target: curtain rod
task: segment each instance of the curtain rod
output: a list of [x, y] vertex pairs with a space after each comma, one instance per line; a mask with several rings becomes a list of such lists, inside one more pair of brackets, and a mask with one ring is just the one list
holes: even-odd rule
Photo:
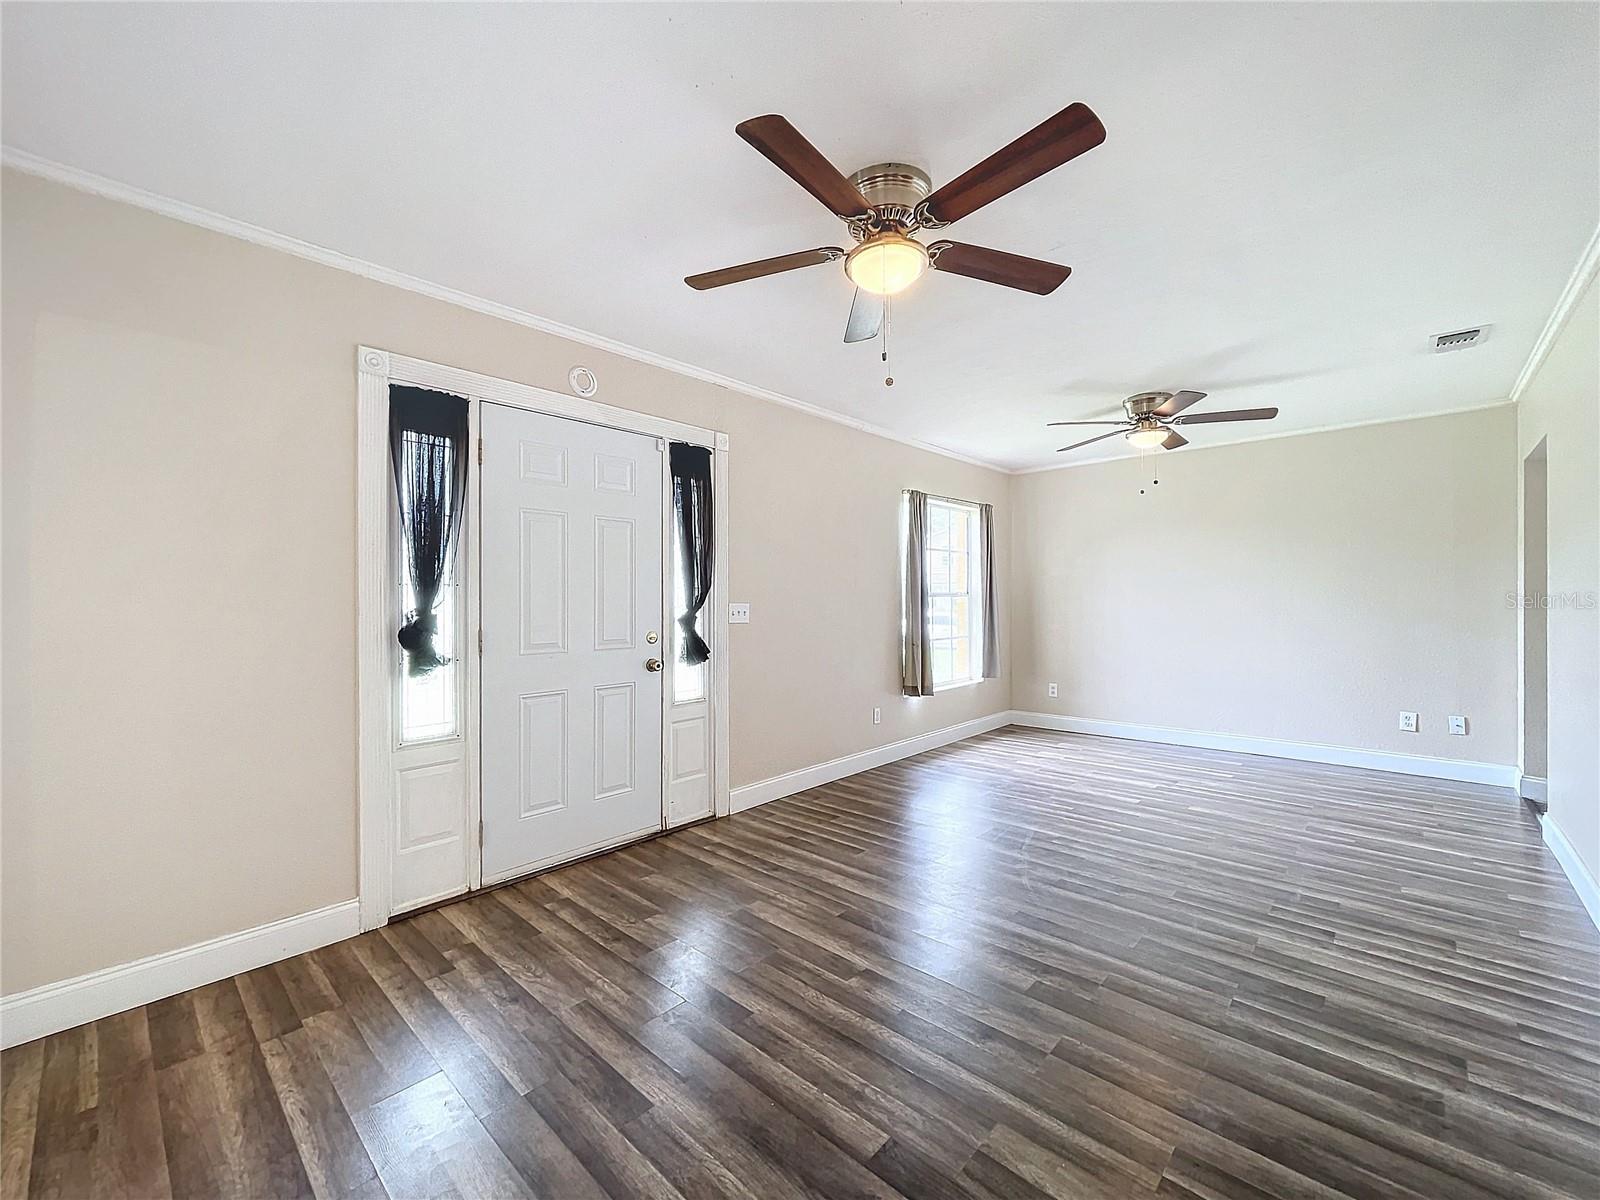
[[[965, 505], [973, 507], [981, 507], [983, 502], [980, 502], [948, 496], [929, 493], [923, 493], [930, 499], [951, 503]], [[902, 496], [919, 489], [902, 488]]]

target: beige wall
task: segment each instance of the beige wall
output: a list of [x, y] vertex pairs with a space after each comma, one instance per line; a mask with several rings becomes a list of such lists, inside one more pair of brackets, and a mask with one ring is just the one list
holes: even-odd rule
[[[1516, 587], [1516, 477], [1514, 410], [1506, 406], [1478, 412], [1175, 453], [1160, 459], [1160, 482], [1129, 460], [1020, 476], [1014, 489], [1013, 707], [1111, 721], [1508, 764], [1517, 756], [1517, 618], [1506, 597]], [[1447, 736], [1446, 716], [1468, 715], [1469, 737]], [[1421, 713], [1419, 734], [1397, 731], [1400, 710]], [[1050, 681], [1059, 683], [1059, 699], [1046, 696]]]
[[597, 371], [605, 402], [728, 431], [731, 436], [731, 598], [752, 604], [753, 623], [732, 629], [731, 777], [734, 787], [1008, 708], [1006, 678], [916, 701], [898, 695], [898, 492], [908, 486], [996, 504], [1000, 578], [1008, 578], [1009, 478], [717, 387], [8, 171], [3, 186], [4, 481], [3, 991], [7, 994], [351, 898], [356, 890], [355, 480], [355, 347], [362, 343], [564, 392], [569, 368], [580, 361]]
[[1600, 613], [1593, 600], [1600, 588], [1600, 290], [1592, 280], [1543, 364], [1524, 390], [1518, 404], [1518, 446], [1524, 457], [1544, 439], [1547, 494], [1547, 593], [1556, 601], [1545, 615], [1548, 662], [1547, 758], [1549, 816], [1584, 860], [1592, 876], [1600, 877]]
[[[1591, 289], [1519, 407], [1168, 455], [1157, 487], [1129, 461], [1009, 478], [717, 387], [7, 171], [3, 183], [3, 779], [0, 864], [6, 994], [352, 898], [356, 879], [354, 349], [360, 342], [558, 390], [579, 361], [597, 370], [606, 402], [729, 431], [733, 441], [731, 598], [752, 604], [753, 623], [732, 628], [731, 783], [740, 785], [1011, 707], [1126, 722], [1502, 763], [1518, 758], [1516, 629], [1518, 456], [1548, 436], [1550, 593], [1593, 591], [1600, 570], [1595, 291]], [[911, 701], [897, 693], [899, 489], [910, 486], [996, 504], [1000, 578], [1009, 580], [1012, 678]], [[1600, 870], [1596, 611], [1558, 608], [1549, 615], [1550, 812], [1593, 870]], [[1422, 712], [1420, 735], [1395, 730], [1399, 709]], [[1472, 718], [1468, 739], [1444, 734], [1450, 712]]]

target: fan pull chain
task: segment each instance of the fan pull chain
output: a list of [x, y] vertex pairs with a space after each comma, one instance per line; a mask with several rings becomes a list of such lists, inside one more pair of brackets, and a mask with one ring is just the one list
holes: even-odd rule
[[[1147, 456], [1156, 452], [1140, 447], [1138, 465], [1141, 472], [1145, 469]], [[1159, 467], [1152, 465], [1153, 474], [1151, 483], [1153, 487], [1159, 485]], [[1142, 486], [1139, 491], [1139, 495], [1145, 495], [1148, 491]]]
[[891, 355], [891, 340], [893, 301], [892, 296], [884, 299], [884, 319], [882, 328], [883, 336], [883, 349], [881, 353], [881, 359], [885, 366], [885, 387], [892, 387], [894, 383]]

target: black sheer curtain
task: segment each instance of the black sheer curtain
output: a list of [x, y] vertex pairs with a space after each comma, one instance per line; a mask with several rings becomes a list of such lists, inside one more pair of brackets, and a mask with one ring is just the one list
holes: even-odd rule
[[670, 448], [670, 463], [682, 575], [685, 585], [686, 609], [678, 618], [683, 635], [682, 660], [690, 664], [704, 663], [710, 658], [710, 649], [696, 628], [698, 615], [709, 599], [714, 573], [711, 451], [704, 447], [674, 442]]
[[467, 469], [468, 403], [463, 398], [419, 388], [391, 385], [389, 439], [406, 563], [415, 604], [396, 636], [406, 655], [409, 674], [424, 675], [447, 662], [436, 646], [436, 607], [462, 520]]

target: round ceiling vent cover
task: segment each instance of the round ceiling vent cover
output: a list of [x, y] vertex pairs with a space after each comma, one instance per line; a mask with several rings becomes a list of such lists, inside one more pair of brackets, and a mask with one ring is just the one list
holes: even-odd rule
[[569, 381], [572, 389], [576, 395], [587, 398], [593, 396], [598, 391], [598, 382], [594, 373], [588, 368], [581, 366], [576, 366], [569, 372]]

